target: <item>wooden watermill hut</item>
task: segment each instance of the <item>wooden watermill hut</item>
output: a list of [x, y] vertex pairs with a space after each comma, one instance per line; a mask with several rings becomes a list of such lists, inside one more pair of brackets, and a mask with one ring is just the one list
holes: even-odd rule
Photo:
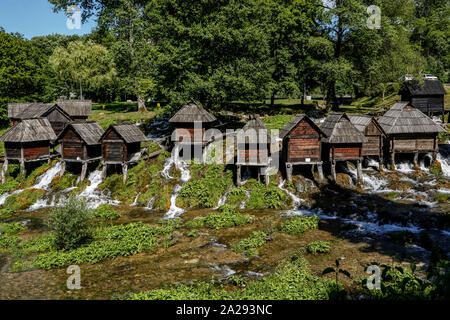
[[444, 122], [444, 96], [446, 92], [445, 88], [439, 80], [425, 80], [423, 84], [420, 84], [416, 81], [406, 81], [400, 93], [402, 101], [409, 102], [412, 106], [421, 111], [429, 116], [436, 114], [442, 114], [442, 119]]
[[331, 164], [331, 170], [333, 179], [336, 179], [336, 161], [349, 161], [353, 160], [357, 162], [357, 177], [360, 182], [362, 178], [362, 150], [363, 144], [368, 142], [368, 140], [351, 122], [348, 116], [344, 113], [331, 113], [326, 119], [320, 128], [326, 136], [322, 138], [323, 148], [323, 158], [328, 160]]
[[316, 165], [318, 169], [320, 183], [323, 183], [323, 172], [321, 155], [322, 149], [322, 143], [321, 139], [326, 136], [322, 131], [309, 117], [304, 114], [298, 114], [284, 127], [279, 136], [283, 141], [282, 153], [286, 168], [286, 173], [288, 181], [292, 181], [293, 167], [299, 165]]
[[237, 185], [241, 186], [241, 179], [242, 169], [246, 168], [249, 170], [256, 167], [258, 179], [259, 180], [262, 173], [265, 177], [265, 182], [267, 186], [269, 183], [269, 177], [266, 173], [266, 171], [270, 165], [270, 155], [271, 157], [270, 147], [272, 138], [268, 130], [258, 116], [250, 116], [249, 120], [244, 127], [237, 132], [237, 150], [236, 173]]
[[175, 160], [180, 157], [187, 158], [187, 153], [191, 154], [190, 158], [197, 155], [201, 157], [201, 161], [205, 163], [205, 148], [207, 144], [207, 140], [205, 134], [205, 129], [211, 126], [211, 124], [217, 120], [216, 117], [207, 111], [198, 104], [194, 102], [191, 102], [179, 110], [169, 121], [171, 123], [175, 126], [171, 139], [174, 144], [173, 153]]
[[62, 131], [65, 126], [73, 120], [67, 113], [56, 104], [32, 103], [25, 108], [21, 113], [15, 115], [11, 120], [12, 123], [16, 123], [26, 119], [47, 118], [49, 121], [56, 135], [58, 135]]
[[383, 129], [380, 125], [375, 117], [367, 115], [349, 115], [348, 117], [353, 125], [367, 138], [368, 142], [363, 143], [362, 150], [362, 156], [365, 157], [373, 156], [378, 157], [379, 161], [379, 166], [382, 170], [383, 160], [383, 142], [386, 136], [386, 135]]
[[134, 124], [112, 124], [105, 132], [100, 139], [102, 146], [103, 163], [102, 178], [106, 178], [107, 166], [110, 165], [115, 165], [119, 164], [122, 165], [123, 173], [123, 181], [125, 182], [127, 178], [128, 165], [139, 161], [141, 154], [141, 142], [147, 141], [147, 139], [141, 130]]
[[92, 100], [57, 100], [56, 104], [62, 108], [74, 121], [86, 121], [91, 114], [92, 110]]
[[438, 150], [438, 133], [446, 131], [421, 111], [415, 108], [408, 102], [398, 102], [379, 119], [379, 123], [387, 135], [387, 140], [385, 144], [390, 155], [392, 169], [395, 169], [395, 155], [398, 153], [410, 153], [414, 154], [414, 165], [417, 166], [419, 153], [432, 153], [434, 162], [436, 158]]
[[87, 122], [83, 121], [81, 122], [73, 122], [67, 125], [57, 138], [61, 143], [63, 165], [60, 174], [61, 177], [64, 173], [66, 168], [66, 162], [81, 163], [82, 167], [81, 176], [82, 181], [86, 176], [88, 163], [98, 161], [102, 159], [102, 151], [100, 139], [104, 133], [103, 129], [95, 122]]
[[50, 123], [47, 119], [43, 118], [44, 119], [27, 119], [20, 122], [12, 127], [1, 136], [0, 141], [4, 141], [5, 155], [5, 159], [1, 174], [2, 183], [5, 183], [5, 175], [10, 161], [15, 161], [20, 163], [21, 173], [25, 174], [25, 163], [28, 162], [48, 160], [50, 159], [50, 146], [52, 141], [56, 140], [57, 137], [54, 132]]

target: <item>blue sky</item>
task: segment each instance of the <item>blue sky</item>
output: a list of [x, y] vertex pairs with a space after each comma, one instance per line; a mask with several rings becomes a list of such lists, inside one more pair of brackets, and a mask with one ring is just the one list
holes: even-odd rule
[[29, 39], [36, 36], [46, 35], [56, 33], [70, 35], [78, 34], [82, 35], [90, 32], [96, 25], [93, 19], [81, 25], [81, 29], [69, 29], [66, 24], [67, 18], [65, 12], [54, 13], [50, 4], [47, 0], [0, 0], [0, 27], [4, 28], [6, 32], [19, 32]]

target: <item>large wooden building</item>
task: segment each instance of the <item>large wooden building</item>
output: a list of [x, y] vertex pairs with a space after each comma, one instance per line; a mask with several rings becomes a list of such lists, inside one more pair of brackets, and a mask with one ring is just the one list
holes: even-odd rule
[[102, 178], [106, 177], [107, 167], [109, 165], [115, 165], [119, 164], [122, 165], [124, 183], [126, 181], [127, 175], [128, 165], [139, 161], [141, 154], [141, 143], [147, 140], [142, 131], [134, 124], [113, 124], [105, 131], [100, 140], [102, 145], [103, 165]]
[[368, 142], [368, 139], [353, 125], [348, 117], [345, 113], [331, 113], [326, 119], [320, 128], [326, 136], [322, 138], [323, 146], [323, 158], [330, 162], [333, 179], [336, 179], [336, 162], [341, 161], [349, 161], [353, 160], [357, 162], [357, 175], [358, 181], [362, 181], [362, 150], [363, 144]]
[[27, 106], [23, 111], [17, 114], [10, 118], [12, 126], [13, 125], [25, 119], [29, 119], [46, 118], [48, 119], [56, 135], [58, 135], [62, 131], [65, 126], [73, 120], [67, 113], [56, 104], [32, 103]]
[[307, 116], [304, 114], [298, 114], [284, 127], [279, 136], [282, 140], [282, 152], [286, 170], [287, 179], [292, 182], [292, 175], [294, 166], [299, 165], [316, 165], [318, 169], [319, 179], [322, 184], [323, 180], [323, 174], [321, 154], [322, 150], [322, 143], [321, 139], [325, 136], [321, 129]]
[[258, 180], [260, 179], [262, 173], [265, 177], [265, 182], [267, 186], [269, 183], [269, 177], [266, 173], [268, 168], [270, 165], [270, 158], [271, 154], [270, 149], [272, 138], [268, 130], [262, 122], [257, 116], [250, 116], [249, 120], [244, 127], [237, 132], [237, 150], [236, 173], [237, 185], [241, 186], [241, 179], [242, 169], [246, 168], [249, 170], [256, 167]]
[[421, 111], [429, 116], [436, 114], [441, 114], [444, 118], [444, 96], [446, 93], [446, 91], [442, 84], [439, 80], [425, 80], [423, 84], [420, 84], [416, 81], [406, 81], [401, 91], [401, 97], [402, 101], [409, 102], [412, 106]]
[[438, 133], [446, 131], [421, 111], [415, 108], [408, 102], [398, 102], [379, 119], [379, 123], [387, 135], [386, 146], [390, 155], [392, 168], [395, 169], [395, 155], [399, 153], [409, 153], [414, 154], [414, 165], [417, 166], [419, 153], [432, 153], [434, 161], [436, 159], [438, 148]]
[[86, 121], [91, 114], [92, 110], [92, 100], [57, 100], [56, 104], [62, 108], [74, 121]]
[[383, 129], [380, 125], [375, 117], [367, 115], [349, 115], [349, 118], [352, 124], [367, 138], [368, 142], [363, 143], [362, 150], [362, 157], [369, 157], [373, 156], [378, 157], [380, 169], [382, 169], [383, 161], [383, 143], [386, 135]]
[[50, 144], [57, 138], [52, 128], [50, 122], [44, 118], [42, 119], [26, 119], [18, 123], [3, 134], [0, 140], [4, 142], [5, 154], [5, 159], [2, 171], [2, 183], [4, 183], [9, 161], [15, 161], [20, 163], [21, 173], [25, 174], [25, 163], [28, 162], [48, 160], [50, 159]]
[[197, 103], [191, 102], [179, 110], [179, 111], [168, 121], [176, 127], [172, 135], [172, 143], [174, 143], [174, 148], [172, 152], [176, 161], [180, 157], [184, 159], [198, 157], [204, 164], [205, 160], [205, 148], [207, 144], [207, 139], [205, 135], [205, 129], [211, 126], [211, 124], [217, 120], [215, 116], [208, 112], [199, 105]]
[[61, 143], [61, 151], [63, 163], [60, 175], [62, 176], [65, 172], [66, 162], [78, 163], [82, 164], [81, 179], [83, 181], [86, 176], [88, 163], [98, 161], [102, 159], [102, 149], [100, 139], [104, 133], [103, 129], [95, 122], [90, 122], [83, 121], [79, 122], [73, 122], [67, 125], [57, 138]]

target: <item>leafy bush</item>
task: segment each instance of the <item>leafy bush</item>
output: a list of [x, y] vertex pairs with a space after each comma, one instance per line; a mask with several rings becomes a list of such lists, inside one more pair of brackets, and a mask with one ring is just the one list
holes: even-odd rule
[[296, 235], [312, 229], [316, 229], [318, 228], [319, 218], [315, 215], [311, 217], [295, 217], [290, 219], [281, 225], [280, 230], [281, 232], [286, 233], [292, 235]]
[[307, 247], [308, 252], [313, 253], [327, 253], [330, 251], [331, 247], [330, 243], [326, 241], [315, 241], [308, 244]]
[[103, 204], [98, 207], [98, 208], [94, 210], [94, 217], [108, 220], [112, 220], [120, 218], [120, 215], [111, 205], [107, 204]]
[[55, 191], [61, 191], [68, 188], [72, 187], [76, 185], [77, 177], [76, 175], [66, 172], [60, 179], [59, 175], [55, 177], [52, 181], [52, 189]]
[[19, 238], [15, 236], [0, 235], [0, 249], [6, 249], [14, 246], [18, 244], [19, 240]]
[[105, 259], [112, 258], [119, 256], [127, 256], [144, 251], [157, 249], [158, 243], [158, 236], [169, 236], [174, 228], [170, 226], [151, 226], [139, 222], [122, 225], [103, 227], [97, 230], [93, 235], [94, 241], [72, 250], [63, 251], [57, 250], [52, 251], [38, 255], [34, 263], [35, 267], [49, 269], [70, 264], [97, 263]]
[[343, 289], [341, 285], [337, 285], [332, 281], [314, 276], [309, 273], [308, 264], [306, 260], [302, 258], [295, 259], [297, 260], [287, 259], [283, 260], [273, 273], [261, 279], [246, 283], [244, 289], [238, 288], [231, 290], [226, 290], [223, 285], [215, 285], [216, 282], [210, 281], [202, 281], [198, 282], [194, 285], [178, 285], [165, 289], [157, 289], [136, 294], [132, 294], [124, 297], [125, 299], [142, 300], [328, 300], [337, 296], [336, 292], [341, 292]]
[[251, 223], [252, 219], [250, 217], [236, 212], [235, 208], [228, 205], [225, 205], [221, 207], [220, 206], [218, 214], [217, 212], [211, 213], [205, 217], [195, 219], [191, 221], [187, 222], [186, 226], [190, 228], [203, 227], [207, 227], [213, 229], [227, 228], [231, 227], [240, 226]]
[[260, 182], [252, 179], [247, 183], [250, 189], [250, 196], [245, 208], [252, 209], [280, 209], [285, 208], [289, 201], [286, 194], [281, 190], [277, 187], [272, 185], [267, 187]]
[[225, 193], [233, 184], [232, 175], [232, 171], [225, 171], [225, 165], [207, 165], [193, 164], [191, 167], [193, 178], [187, 183], [183, 187], [180, 191], [179, 199], [183, 206], [184, 207], [203, 207], [207, 208], [216, 206], [221, 195]]
[[429, 172], [434, 175], [441, 175], [442, 173], [442, 168], [440, 162], [436, 160], [437, 161], [434, 161], [430, 167]]
[[189, 237], [195, 238], [198, 237], [199, 233], [199, 230], [195, 229], [190, 230], [187, 234], [188, 238]]
[[55, 236], [54, 240], [57, 248], [62, 249], [73, 249], [88, 241], [92, 237], [91, 224], [92, 213], [84, 200], [73, 197], [70, 197], [64, 201], [62, 207], [56, 207], [50, 212], [49, 217], [48, 226]]
[[0, 223], [0, 234], [12, 235], [17, 233], [21, 231], [26, 229], [21, 223], [15, 222], [17, 223]]
[[4, 194], [13, 190], [17, 188], [19, 184], [16, 180], [8, 180], [10, 181], [6, 181], [4, 184], [0, 184], [0, 195]]
[[229, 193], [228, 192], [227, 203], [234, 206], [237, 206], [244, 201], [247, 197], [246, 190], [244, 186], [242, 186], [240, 187], [231, 189]]
[[254, 256], [259, 254], [258, 250], [256, 249], [264, 245], [268, 239], [268, 232], [259, 231], [256, 231], [252, 232], [251, 236], [240, 241], [232, 247], [234, 252], [243, 253], [248, 256]]

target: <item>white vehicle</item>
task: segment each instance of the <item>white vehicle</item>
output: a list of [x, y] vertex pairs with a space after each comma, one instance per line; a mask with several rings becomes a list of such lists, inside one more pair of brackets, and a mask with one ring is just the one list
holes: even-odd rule
[[438, 80], [438, 77], [434, 76], [430, 74], [425, 74], [424, 77], [425, 80]]

